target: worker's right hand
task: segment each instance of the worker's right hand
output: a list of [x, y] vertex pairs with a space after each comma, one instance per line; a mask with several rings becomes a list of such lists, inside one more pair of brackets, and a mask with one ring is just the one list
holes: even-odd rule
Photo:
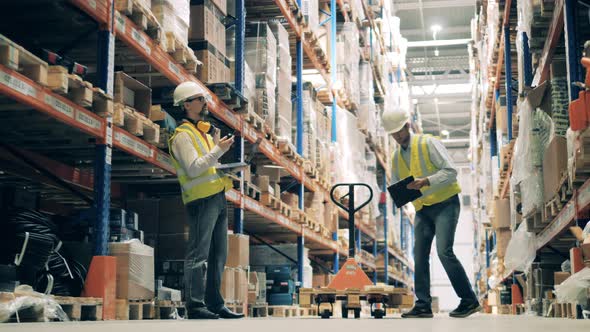
[[235, 138], [235, 136], [230, 136], [232, 137], [226, 136], [222, 138], [221, 139], [217, 145], [223, 150], [221, 151], [227, 152], [230, 148], [234, 142]]

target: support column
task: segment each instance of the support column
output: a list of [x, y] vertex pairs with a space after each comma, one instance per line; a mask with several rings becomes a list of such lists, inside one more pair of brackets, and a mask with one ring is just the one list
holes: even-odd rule
[[[511, 56], [510, 27], [507, 23], [504, 26], [504, 39], [505, 43], [504, 47], [505, 65], [505, 72], [506, 76], [505, 80], [506, 96], [507, 118], [507, 123], [508, 139], [509, 143], [512, 139], [512, 113], [513, 109], [512, 98], [512, 61]], [[500, 145], [503, 143], [499, 141]]]
[[[244, 74], [244, 50], [245, 28], [245, 7], [244, 0], [236, 0], [235, 7], [236, 14], [235, 57], [235, 89], [243, 94]], [[234, 208], [234, 223], [233, 227], [234, 233], [239, 234], [243, 233], [243, 228], [244, 212], [240, 205]], [[244, 145], [245, 141], [242, 135], [236, 137], [237, 147], [235, 151], [238, 162], [244, 162], [245, 158], [244, 153]], [[237, 174], [240, 179], [240, 187], [239, 189], [242, 196], [244, 195], [244, 182], [243, 178], [244, 172], [241, 171]]]
[[568, 89], [570, 102], [577, 99], [579, 94], [579, 88], [573, 84], [576, 82], [583, 81], [580, 69], [580, 60], [581, 58], [578, 49], [579, 45], [577, 36], [576, 25], [577, 25], [576, 12], [577, 0], [565, 0], [564, 7], [564, 32], [566, 49], [568, 81]]

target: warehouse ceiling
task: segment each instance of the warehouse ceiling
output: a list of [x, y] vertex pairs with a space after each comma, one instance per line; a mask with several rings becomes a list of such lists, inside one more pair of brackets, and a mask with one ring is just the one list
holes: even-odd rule
[[471, 21], [475, 14], [476, 0], [392, 0], [396, 16], [400, 17], [401, 34], [408, 40], [407, 67], [406, 72], [411, 89], [413, 101], [422, 116], [422, 121], [424, 132], [442, 137], [448, 148], [452, 148], [451, 154], [458, 165], [464, 165], [468, 163], [466, 150], [469, 145], [468, 141], [471, 119], [471, 85], [469, 77], [469, 66], [468, 43], [471, 36]]

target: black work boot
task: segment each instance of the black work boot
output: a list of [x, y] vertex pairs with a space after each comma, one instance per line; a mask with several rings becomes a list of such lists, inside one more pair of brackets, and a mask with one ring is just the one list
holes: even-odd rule
[[198, 307], [200, 308], [195, 308], [187, 309], [187, 313], [188, 319], [219, 319], [219, 315], [214, 313], [210, 311], [206, 308], [204, 307]]
[[222, 319], [239, 319], [244, 318], [245, 315], [241, 313], [236, 313], [232, 311], [228, 308], [224, 306], [219, 310], [215, 311], [214, 312]]
[[402, 318], [433, 318], [433, 314], [431, 309], [429, 308], [414, 307], [413, 309], [412, 309], [408, 312], [401, 315]]
[[482, 309], [478, 301], [472, 302], [465, 302], [461, 301], [460, 305], [453, 311], [449, 314], [450, 317], [457, 318], [465, 318], [473, 314], [478, 312]]

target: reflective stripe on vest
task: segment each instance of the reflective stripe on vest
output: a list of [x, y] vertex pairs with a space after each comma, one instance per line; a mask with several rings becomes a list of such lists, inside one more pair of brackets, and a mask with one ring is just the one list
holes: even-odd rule
[[[397, 174], [399, 179], [404, 179], [410, 176], [414, 176], [414, 178], [424, 178], [435, 174], [438, 170], [435, 165], [431, 162], [428, 149], [428, 143], [429, 135], [413, 135], [411, 143], [410, 167], [408, 168], [407, 164], [401, 155], [401, 147], [394, 153], [393, 160], [394, 170]], [[450, 184], [435, 188], [427, 187], [422, 188], [421, 191], [423, 196], [412, 203], [417, 211], [421, 210], [423, 206], [428, 206], [440, 203], [448, 199], [461, 192], [461, 189], [457, 181]]]
[[177, 173], [178, 180], [181, 186], [182, 198], [185, 204], [198, 199], [211, 196], [225, 190], [231, 189], [232, 186], [231, 181], [227, 177], [219, 175], [215, 167], [211, 167], [197, 177], [190, 177], [178, 162], [175, 157], [172, 151], [172, 143], [178, 133], [184, 133], [188, 134], [199, 157], [201, 157], [210, 151], [209, 147], [214, 145], [212, 139], [209, 135], [204, 135], [194, 128], [194, 126], [188, 123], [184, 123], [176, 129], [174, 134], [168, 142], [171, 153], [172, 161]]

